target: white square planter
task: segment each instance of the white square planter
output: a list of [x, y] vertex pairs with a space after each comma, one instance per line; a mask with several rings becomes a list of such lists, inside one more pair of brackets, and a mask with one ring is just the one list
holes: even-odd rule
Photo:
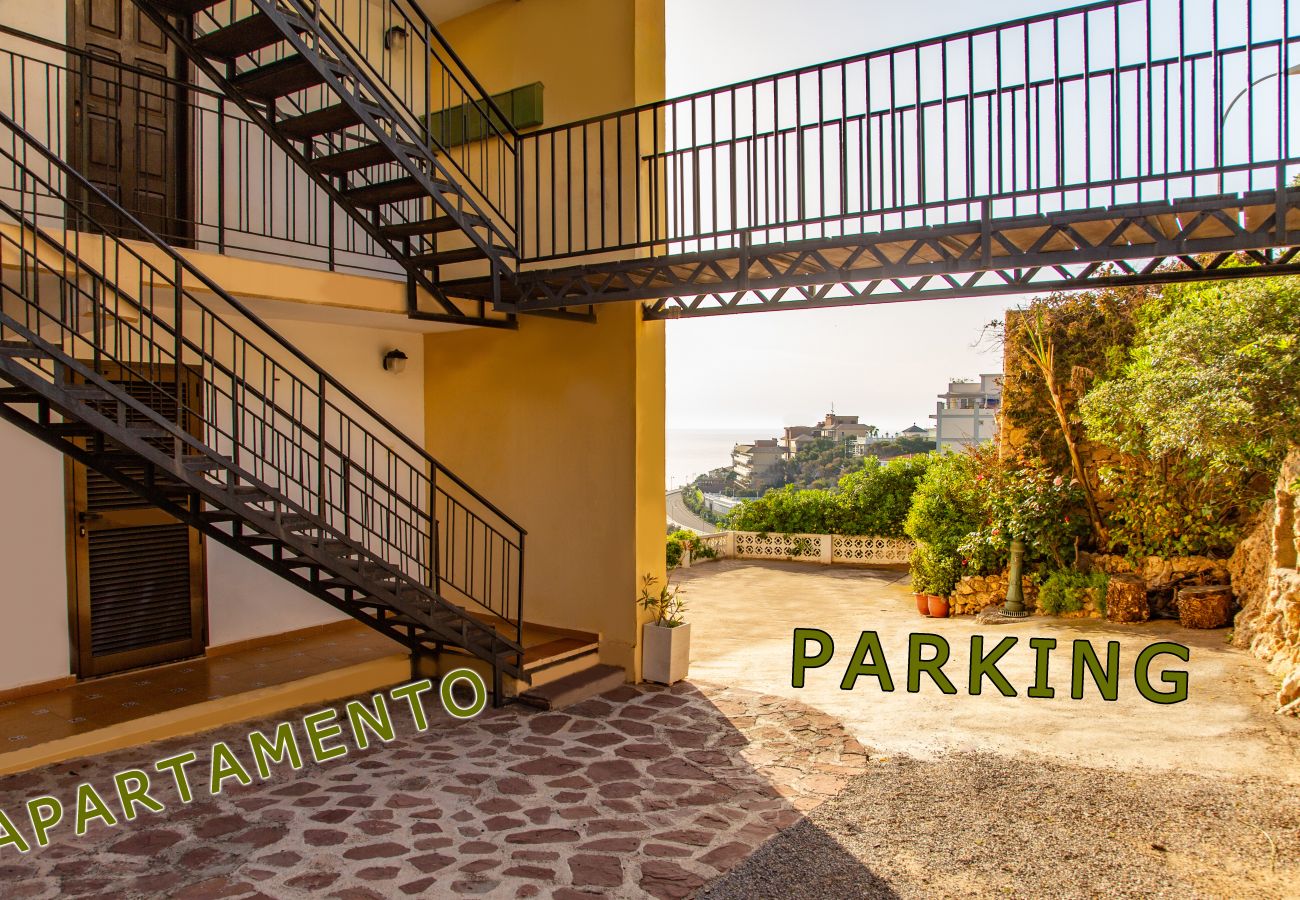
[[647, 622], [643, 627], [643, 678], [648, 681], [664, 684], [672, 684], [685, 678], [688, 674], [690, 651], [690, 623], [671, 628]]

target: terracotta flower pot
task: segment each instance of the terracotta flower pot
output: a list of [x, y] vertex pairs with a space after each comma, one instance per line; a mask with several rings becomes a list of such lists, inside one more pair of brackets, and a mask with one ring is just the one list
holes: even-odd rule
[[928, 595], [928, 609], [930, 617], [946, 618], [949, 614], [949, 603], [946, 597], [935, 595]]
[[929, 598], [927, 594], [923, 593], [915, 593], [914, 595], [918, 612], [924, 616], [929, 616]]

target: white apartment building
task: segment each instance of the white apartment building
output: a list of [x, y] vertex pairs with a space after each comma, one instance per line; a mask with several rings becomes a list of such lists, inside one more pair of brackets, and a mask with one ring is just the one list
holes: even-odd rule
[[938, 450], [958, 450], [995, 439], [997, 434], [997, 413], [1000, 407], [1002, 374], [981, 374], [978, 381], [950, 381], [945, 393], [939, 395], [935, 413], [931, 417], [935, 422], [935, 443]]

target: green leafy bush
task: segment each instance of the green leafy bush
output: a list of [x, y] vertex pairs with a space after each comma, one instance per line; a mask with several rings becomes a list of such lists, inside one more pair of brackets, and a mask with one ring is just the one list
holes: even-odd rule
[[1101, 486], [1115, 504], [1110, 520], [1112, 546], [1130, 556], [1230, 553], [1255, 507], [1268, 495], [1286, 447], [1300, 439], [1300, 295], [1291, 279], [1263, 279], [1167, 286], [1140, 310], [1138, 332], [1120, 370], [1093, 386], [1079, 405], [1089, 438], [1121, 451], [1122, 459], [1099, 472]]
[[688, 549], [693, 559], [713, 559], [716, 555], [716, 551], [705, 543], [693, 532], [686, 530], [672, 531], [667, 537], [666, 548], [666, 561], [669, 568], [677, 567], [681, 562], [684, 554]]
[[1128, 457], [1124, 465], [1102, 467], [1099, 474], [1102, 487], [1113, 497], [1113, 509], [1109, 517], [1112, 548], [1134, 559], [1150, 556], [1168, 557], [1186, 555], [1229, 556], [1241, 536], [1243, 518], [1259, 499], [1251, 484], [1253, 475], [1240, 471], [1211, 475], [1203, 467], [1179, 453], [1154, 463], [1142, 457]]
[[960, 577], [960, 548], [969, 535], [982, 527], [985, 518], [981, 490], [977, 482], [977, 458], [972, 454], [945, 453], [934, 456], [916, 487], [904, 526], [905, 533], [919, 544], [911, 559], [912, 582], [924, 584], [928, 593], [949, 595]]
[[840, 478], [836, 491], [800, 489], [790, 486], [770, 490], [761, 497], [742, 504], [721, 521], [721, 528], [766, 533], [781, 533], [866, 535], [896, 537], [901, 535], [914, 489], [930, 464], [931, 454], [907, 459], [897, 459], [884, 463], [874, 457], [865, 458], [858, 469]]
[[1048, 614], [1056, 615], [1061, 613], [1078, 612], [1084, 608], [1089, 589], [1095, 591], [1095, 603], [1098, 610], [1105, 614], [1105, 595], [1109, 577], [1103, 573], [1084, 573], [1070, 569], [1051, 571], [1040, 585], [1037, 602], [1039, 609]]
[[932, 453], [909, 458], [895, 459], [884, 462], [874, 456], [864, 458], [861, 469], [841, 477], [832, 516], [831, 531], [821, 533], [899, 537], [903, 535], [903, 526], [908, 514], [916, 487], [930, 466]]
[[995, 451], [991, 448], [977, 452], [976, 458], [980, 468], [975, 480], [983, 489], [989, 522], [983, 531], [988, 546], [983, 555], [973, 550], [968, 558], [981, 564], [975, 574], [983, 574], [1005, 565], [1011, 539], [1018, 536], [1025, 542], [1027, 563], [1047, 562], [1058, 568], [1064, 568], [1073, 561], [1075, 546], [1089, 532], [1083, 496], [1076, 482], [1053, 471], [1045, 462], [1037, 458], [998, 460]]
[[942, 553], [926, 543], [918, 543], [910, 558], [910, 571], [912, 590], [916, 592], [947, 596], [951, 594], [961, 575], [958, 561], [955, 555]]

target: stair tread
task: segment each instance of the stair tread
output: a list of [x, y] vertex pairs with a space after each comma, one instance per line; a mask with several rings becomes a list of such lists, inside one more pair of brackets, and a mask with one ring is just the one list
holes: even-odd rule
[[394, 155], [382, 143], [374, 143], [356, 147], [326, 156], [313, 159], [313, 165], [326, 174], [339, 174], [396, 161]]
[[260, 12], [197, 38], [193, 44], [200, 53], [213, 58], [229, 60], [260, 50], [284, 40], [284, 35], [270, 17], [263, 13]]
[[299, 53], [272, 63], [258, 67], [235, 77], [232, 82], [238, 91], [256, 100], [269, 101], [322, 84], [325, 78], [309, 60]]
[[538, 708], [554, 710], [574, 704], [606, 692], [622, 685], [625, 681], [624, 670], [620, 667], [597, 663], [590, 667], [560, 678], [536, 688], [531, 688], [518, 695], [521, 701]]
[[560, 638], [527, 647], [524, 653], [524, 670], [533, 669], [560, 661], [570, 659], [598, 649], [598, 641], [573, 638]]
[[181, 465], [187, 469], [193, 471], [220, 469], [230, 465], [232, 461], [228, 458], [220, 459], [216, 459], [206, 456], [189, 456], [182, 459]]
[[35, 357], [47, 357], [48, 353], [29, 342], [10, 340], [2, 340], [0, 344], [0, 355]]
[[343, 130], [361, 123], [360, 117], [347, 103], [340, 103], [279, 121], [275, 124], [280, 132], [291, 139], [306, 140], [323, 134]]
[[154, 0], [157, 5], [178, 15], [191, 15], [217, 5], [223, 0]]
[[355, 188], [344, 192], [345, 199], [358, 206], [379, 206], [387, 203], [398, 202], [427, 196], [427, 192], [421, 183], [413, 177], [406, 177]]
[[412, 262], [422, 267], [433, 267], [477, 260], [485, 259], [487, 254], [477, 246], [472, 246], [430, 252], [412, 256]]
[[[439, 282], [439, 287], [450, 296], [472, 299], [479, 299], [490, 298], [492, 293], [492, 285], [490, 276], [472, 276], [463, 278], [450, 279]], [[518, 295], [518, 288], [513, 282], [503, 279], [501, 286], [503, 298], [509, 299]]]
[[[380, 230], [385, 237], [394, 239], [459, 230], [463, 227], [462, 222], [446, 215], [415, 221], [382, 226]], [[486, 225], [485, 221], [479, 217], [467, 214], [463, 219], [463, 224], [472, 227], [480, 227]]]

